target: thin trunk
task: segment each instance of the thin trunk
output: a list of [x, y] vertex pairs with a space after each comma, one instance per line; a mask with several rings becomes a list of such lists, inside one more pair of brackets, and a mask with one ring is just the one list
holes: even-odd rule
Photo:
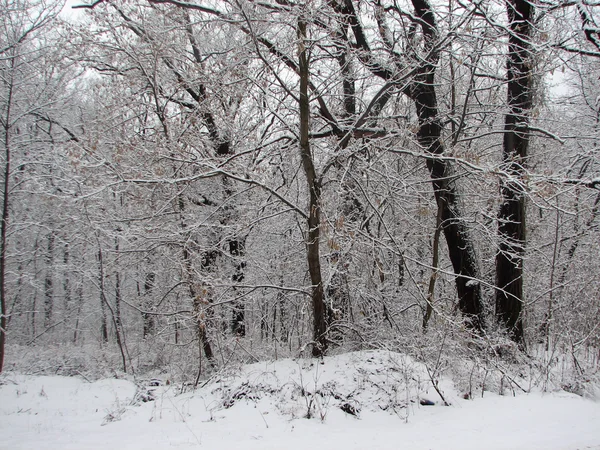
[[525, 175], [529, 142], [529, 123], [532, 104], [532, 84], [533, 72], [529, 41], [532, 33], [533, 5], [525, 0], [507, 0], [506, 5], [510, 29], [507, 68], [508, 87], [507, 100], [509, 111], [505, 118], [505, 130], [502, 155], [503, 169], [510, 177], [501, 182], [501, 202], [498, 219], [499, 250], [496, 256], [496, 314], [499, 321], [507, 330], [511, 338], [521, 346], [524, 344], [523, 323], [521, 314], [523, 302], [523, 260], [525, 249], [525, 193], [523, 185]]
[[[146, 274], [144, 284], [144, 291], [143, 295], [145, 298], [142, 304], [145, 312], [150, 307], [150, 303], [147, 298], [151, 295], [154, 288], [156, 275], [151, 272]], [[145, 339], [150, 336], [154, 333], [155, 323], [154, 315], [144, 312], [142, 313], [143, 323], [143, 338]], [[138, 292], [139, 290], [139, 283], [138, 285]]]
[[51, 231], [48, 236], [48, 240], [46, 260], [46, 265], [44, 285], [44, 324], [45, 328], [51, 327], [51, 323], [54, 304], [54, 288], [53, 283], [54, 267], [54, 253], [55, 233]]
[[[126, 357], [126, 352], [123, 331], [121, 313], [121, 275], [117, 263], [117, 270], [115, 274], [115, 305], [113, 313], [113, 320], [115, 329], [116, 339], [118, 345], [121, 353], [123, 366], [123, 370], [126, 374], [127, 370]], [[118, 259], [119, 249], [118, 236], [115, 239], [115, 251]]]
[[[285, 301], [285, 296], [282, 292], [278, 292], [277, 296], [278, 300], [275, 305], [275, 308], [279, 308], [280, 312], [279, 314], [280, 332], [280, 337], [281, 341], [287, 343], [289, 338], [288, 325], [288, 315], [286, 314]], [[280, 284], [283, 285], [283, 280]]]
[[101, 334], [102, 342], [107, 343], [108, 341], [108, 336], [107, 313], [106, 314], [107, 301], [105, 292], [104, 273], [104, 265], [102, 248], [99, 246], [98, 252], [99, 272], [99, 282], [101, 314]]
[[16, 287], [15, 292], [11, 306], [8, 312], [6, 327], [7, 329], [10, 325], [11, 319], [16, 308], [18, 303], [22, 296], [24, 275], [23, 270], [23, 264], [24, 263], [20, 262], [17, 268], [17, 273], [19, 274]]
[[423, 318], [423, 332], [426, 333], [428, 324], [433, 312], [433, 305], [435, 290], [435, 286], [438, 274], [439, 252], [439, 243], [441, 231], [442, 220], [442, 214], [441, 216], [442, 209], [438, 209], [438, 213], [436, 219], [436, 227], [432, 247], [432, 272], [430, 278], [427, 295], [427, 303], [426, 312]]
[[11, 79], [7, 80], [8, 84], [8, 90], [6, 102], [6, 110], [3, 118], [4, 146], [4, 173], [2, 203], [2, 217], [0, 227], [0, 373], [2, 372], [4, 363], [7, 326], [6, 287], [6, 283], [7, 233], [9, 221], [9, 196], [11, 161], [11, 149], [10, 134], [11, 128], [10, 121], [12, 120], [11, 113], [12, 101], [14, 82], [12, 78], [16, 62], [16, 58], [12, 58], [10, 63], [12, 71], [10, 71]]
[[269, 314], [268, 303], [266, 300], [262, 300], [260, 307], [260, 337], [261, 341], [268, 341], [268, 322], [267, 324]]
[[554, 281], [558, 256], [559, 254], [559, 239], [561, 224], [561, 211], [559, 207], [559, 199], [557, 196], [556, 201], [556, 216], [553, 247], [553, 252], [549, 284], [549, 296], [547, 310], [541, 329], [542, 333], [546, 339], [545, 343], [546, 347], [546, 351], [550, 351], [551, 335], [551, 324], [553, 320], [554, 298]]
[[179, 327], [179, 321], [176, 319], [174, 323], [174, 339], [176, 346], [179, 342], [179, 332], [180, 334]]
[[306, 242], [308, 264], [312, 287], [313, 331], [313, 341], [312, 356], [317, 357], [323, 356], [327, 349], [325, 309], [323, 284], [320, 263], [319, 247], [320, 233], [320, 208], [321, 186], [316, 174], [311, 152], [309, 138], [309, 123], [310, 109], [308, 93], [308, 86], [309, 74], [308, 59], [305, 45], [306, 39], [306, 22], [302, 19], [298, 19], [299, 54], [300, 96], [300, 152], [309, 192], [309, 210], [307, 223], [308, 227]]
[[63, 258], [64, 268], [63, 275], [64, 277], [63, 282], [64, 302], [64, 306], [65, 316], [69, 317], [71, 313], [71, 294], [72, 296], [71, 288], [70, 271], [68, 266], [70, 254], [69, 253], [69, 245], [67, 242], [64, 247], [64, 251]]
[[73, 343], [76, 344], [79, 336], [79, 328], [81, 313], [83, 306], [83, 287], [84, 279], [83, 274], [76, 290], [76, 295], [78, 304], [75, 323], [75, 327], [73, 335]]
[[193, 302], [194, 315], [197, 323], [197, 329], [199, 341], [199, 347], [213, 368], [216, 364], [212, 347], [208, 338], [207, 327], [207, 321], [206, 312], [204, 306], [210, 304], [210, 292], [208, 287], [196, 285], [194, 281], [192, 265], [189, 252], [186, 245], [184, 245], [183, 254], [184, 263], [186, 270], [189, 292]]
[[[31, 311], [30, 315], [31, 325], [31, 336], [33, 340], [36, 335], [36, 315], [37, 303], [38, 289], [36, 287], [34, 291], [31, 304]], [[38, 254], [39, 242], [37, 238], [36, 239], [34, 245], [33, 263], [34, 283], [32, 284], [36, 285], [38, 270]]]

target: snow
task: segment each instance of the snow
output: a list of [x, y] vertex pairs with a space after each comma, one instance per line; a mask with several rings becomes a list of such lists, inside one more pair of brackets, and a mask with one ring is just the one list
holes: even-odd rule
[[[222, 370], [194, 391], [191, 387], [168, 382], [167, 376], [159, 384], [148, 380], [143, 383], [119, 379], [106, 379], [90, 383], [82, 379], [56, 376], [32, 376], [10, 373], [0, 376], [0, 449], [138, 449], [199, 448], [216, 449], [345, 449], [600, 449], [600, 403], [564, 392], [499, 395], [488, 391], [471, 400], [464, 399], [447, 378], [431, 376], [423, 365], [406, 356], [386, 351], [363, 351], [326, 358], [322, 361], [289, 359]], [[445, 399], [452, 406], [444, 406], [432, 383], [432, 377]], [[422, 407], [421, 402], [435, 404]]]

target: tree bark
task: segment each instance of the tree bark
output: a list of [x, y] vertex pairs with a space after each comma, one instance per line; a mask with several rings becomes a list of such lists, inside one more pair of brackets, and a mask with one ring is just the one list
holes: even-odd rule
[[[122, 356], [123, 371], [127, 374], [126, 354], [126, 350], [124, 336], [124, 330], [122, 325], [121, 308], [122, 293], [121, 292], [121, 278], [120, 269], [117, 262], [116, 266], [115, 279], [115, 306], [113, 316], [113, 323], [114, 321], [116, 340]], [[115, 252], [117, 259], [119, 254], [119, 238], [115, 237]]]
[[[144, 310], [146, 311], [150, 308], [151, 303], [148, 298], [152, 293], [155, 283], [155, 275], [152, 271], [146, 274], [144, 282], [144, 294], [143, 292], [144, 299], [142, 302]], [[142, 313], [143, 325], [143, 338], [145, 339], [150, 336], [154, 333], [155, 323], [154, 315], [144, 312]]]
[[[2, 216], [0, 226], [0, 330], [0, 374], [2, 371], [4, 362], [7, 321], [6, 292], [6, 282], [7, 234], [9, 219], [9, 195], [11, 160], [11, 141], [10, 143], [12, 97], [13, 93], [13, 81], [11, 77], [8, 87], [7, 104], [3, 119], [4, 147], [4, 173], [2, 202]], [[11, 69], [14, 69], [15, 63], [15, 57], [11, 61]], [[10, 74], [12, 75], [15, 70], [11, 70]]]
[[435, 157], [443, 155], [445, 149], [442, 143], [442, 124], [438, 115], [438, 108], [435, 87], [435, 71], [439, 56], [435, 49], [437, 33], [435, 18], [430, 4], [425, 0], [412, 0], [416, 15], [420, 19], [429, 59], [422, 65], [416, 79], [409, 88], [408, 93], [415, 103], [419, 124], [417, 139], [421, 146], [434, 157], [427, 160], [427, 167], [430, 173], [436, 202], [441, 214], [441, 225], [447, 244], [449, 255], [455, 274], [459, 308], [467, 320], [470, 327], [475, 330], [480, 330], [484, 327], [479, 268], [474, 245], [467, 226], [462, 216], [462, 208], [460, 204], [460, 197], [456, 187], [453, 170], [449, 162]]
[[104, 271], [104, 267], [103, 254], [99, 239], [98, 237], [98, 251], [99, 273], [98, 275], [99, 279], [99, 283], [101, 310], [101, 334], [102, 342], [107, 343], [108, 341], [108, 330], [107, 315], [106, 311], [107, 303], [105, 288], [104, 277], [105, 279]]
[[299, 56], [300, 94], [299, 102], [300, 112], [300, 153], [309, 192], [309, 211], [307, 223], [308, 229], [306, 236], [307, 258], [312, 287], [313, 331], [313, 341], [312, 356], [317, 357], [323, 356], [327, 349], [324, 293], [319, 252], [320, 242], [320, 205], [321, 189], [314, 165], [309, 140], [309, 125], [310, 109], [308, 93], [309, 70], [307, 53], [305, 48], [306, 32], [306, 22], [300, 17], [298, 23]]
[[[229, 241], [229, 252], [232, 257], [236, 259], [235, 271], [231, 278], [234, 283], [241, 283], [245, 277], [244, 269], [246, 265], [245, 261], [243, 259], [245, 255], [245, 244], [244, 239], [237, 237]], [[235, 301], [233, 304], [233, 309], [231, 325], [232, 332], [238, 336], [242, 337], [246, 335], [245, 318], [245, 306], [243, 301]]]
[[525, 193], [523, 185], [526, 167], [529, 142], [529, 122], [532, 103], [532, 78], [533, 74], [529, 40], [532, 32], [532, 21], [534, 9], [531, 3], [525, 0], [507, 0], [506, 5], [510, 28], [507, 70], [508, 85], [507, 100], [509, 111], [505, 118], [505, 129], [502, 158], [503, 163], [502, 168], [510, 176], [501, 182], [501, 193], [502, 201], [498, 216], [499, 251], [496, 256], [496, 314], [499, 321], [507, 330], [511, 338], [522, 346], [524, 341], [522, 316], [523, 294], [523, 260], [526, 239], [525, 230]]
[[55, 234], [53, 231], [48, 234], [48, 239], [46, 259], [46, 263], [44, 285], [44, 326], [46, 329], [51, 326], [52, 315], [54, 306], [54, 285], [53, 281], [54, 269], [54, 254]]

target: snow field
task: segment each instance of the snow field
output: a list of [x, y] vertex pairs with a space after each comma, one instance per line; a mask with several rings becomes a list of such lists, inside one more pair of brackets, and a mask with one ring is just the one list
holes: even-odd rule
[[[438, 388], [450, 406], [444, 406], [423, 365], [406, 356], [385, 351], [363, 351], [325, 358], [323, 362], [312, 360], [286, 360], [259, 363], [219, 372], [194, 391], [191, 387], [167, 383], [167, 379], [134, 383], [128, 380], [106, 379], [90, 383], [79, 378], [4, 374], [0, 379], [0, 449], [178, 449], [193, 448], [218, 449], [287, 449], [292, 450], [345, 449], [600, 449], [600, 403], [564, 392], [522, 394], [502, 396], [488, 392], [482, 397], [466, 401], [447, 378], [438, 380]], [[435, 403], [429, 407], [420, 403]]]

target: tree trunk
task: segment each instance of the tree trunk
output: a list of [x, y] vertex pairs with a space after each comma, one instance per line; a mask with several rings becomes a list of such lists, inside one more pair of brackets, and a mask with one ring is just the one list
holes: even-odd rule
[[[241, 283], [245, 277], [244, 270], [246, 263], [242, 259], [245, 255], [245, 244], [244, 239], [236, 238], [229, 241], [229, 254], [236, 259], [235, 273], [231, 276], [234, 283]], [[233, 311], [231, 325], [232, 332], [238, 336], [242, 337], [246, 335], [245, 320], [245, 306], [243, 301], [235, 301], [233, 304]]]
[[50, 232], [48, 239], [46, 259], [46, 265], [44, 285], [44, 326], [46, 329], [51, 326], [52, 315], [53, 311], [54, 291], [53, 281], [54, 269], [54, 250], [55, 236], [54, 232]]
[[426, 311], [423, 318], [423, 332], [426, 333], [428, 324], [434, 310], [433, 304], [435, 293], [435, 288], [439, 267], [438, 269], [439, 259], [439, 242], [440, 238], [442, 209], [438, 208], [438, 213], [436, 217], [436, 226], [432, 246], [432, 271], [429, 282], [427, 294], [427, 302]]
[[[9, 216], [9, 193], [11, 162], [10, 131], [12, 98], [13, 90], [13, 79], [9, 80], [7, 102], [6, 110], [3, 118], [4, 148], [4, 173], [2, 203], [2, 216], [0, 226], [0, 373], [2, 372], [5, 354], [6, 331], [7, 325], [6, 288], [6, 281], [7, 235]], [[14, 70], [15, 57], [11, 61], [11, 65]]]
[[[185, 269], [189, 292], [192, 299], [194, 314], [197, 325], [197, 329], [200, 348], [211, 365], [215, 366], [214, 356], [210, 342], [208, 338], [206, 314], [204, 310], [204, 305], [210, 303], [210, 293], [208, 288], [197, 285], [194, 280], [191, 258], [187, 244], [183, 244], [183, 257]], [[181, 203], [184, 200], [180, 199]]]
[[[435, 157], [427, 160], [427, 167], [430, 173], [436, 202], [441, 214], [441, 226], [446, 240], [450, 258], [456, 278], [456, 284], [459, 308], [465, 317], [470, 327], [475, 330], [481, 330], [484, 326], [479, 267], [473, 242], [461, 212], [460, 197], [456, 187], [453, 170], [449, 162]], [[421, 24], [429, 52], [429, 59], [420, 69], [416, 80], [411, 84], [408, 93], [415, 103], [419, 124], [417, 135], [418, 142], [427, 152], [434, 156], [442, 156], [444, 152], [441, 135], [442, 125], [439, 117], [435, 86], [435, 71], [439, 56], [433, 48], [436, 44], [437, 29], [433, 12], [429, 3], [425, 0], [412, 0], [416, 14], [421, 20]]]
[[[439, 52], [436, 47], [438, 31], [433, 10], [428, 0], [411, 0], [422, 33], [425, 58], [419, 58], [414, 61], [418, 68], [415, 79], [402, 87], [402, 92], [413, 100], [416, 108], [419, 125], [417, 139], [422, 148], [434, 157], [427, 160], [437, 206], [441, 210], [442, 228], [447, 244], [449, 255], [455, 274], [459, 308], [467, 320], [468, 325], [476, 331], [484, 328], [479, 266], [476, 257], [475, 247], [461, 212], [460, 197], [457, 191], [451, 164], [446, 160], [435, 158], [444, 154], [444, 147], [442, 143], [442, 124], [438, 115], [438, 108], [435, 87], [435, 73], [439, 58]], [[353, 30], [359, 58], [371, 73], [392, 83], [397, 73], [380, 64], [374, 56], [353, 4], [351, 0], [345, 0], [341, 2], [331, 1], [334, 10], [345, 17]], [[396, 61], [400, 67], [405, 65], [404, 61]]]
[[317, 357], [323, 356], [327, 348], [324, 294], [319, 252], [320, 230], [320, 205], [321, 187], [317, 178], [309, 142], [309, 120], [310, 112], [309, 108], [308, 85], [309, 74], [308, 59], [305, 46], [306, 34], [306, 23], [300, 18], [298, 24], [299, 52], [300, 98], [300, 152], [309, 192], [309, 210], [307, 223], [308, 227], [306, 238], [307, 258], [312, 287], [313, 331], [314, 344], [312, 350], [312, 356]]
[[72, 295], [71, 280], [70, 278], [69, 261], [70, 256], [69, 251], [69, 245], [67, 242], [64, 246], [63, 261], [64, 265], [63, 276], [64, 310], [65, 317], [70, 318], [71, 314], [72, 304], [71, 306]]
[[498, 216], [499, 251], [496, 256], [496, 315], [501, 324], [505, 326], [512, 339], [522, 346], [524, 341], [521, 312], [523, 303], [523, 259], [525, 247], [525, 203], [524, 180], [529, 139], [528, 129], [530, 112], [532, 104], [532, 72], [529, 41], [532, 29], [531, 21], [534, 11], [532, 4], [525, 0], [507, 0], [506, 5], [510, 29], [507, 68], [508, 87], [507, 100], [509, 111], [505, 118], [505, 130], [502, 155], [503, 169], [509, 177], [501, 182], [501, 193], [502, 201]]
[[[122, 293], [121, 292], [121, 275], [119, 269], [118, 263], [117, 261], [115, 276], [115, 305], [113, 315], [113, 323], [114, 321], [116, 340], [122, 356], [123, 371], [127, 374], [126, 351], [124, 337], [124, 333], [122, 325], [121, 308]], [[115, 253], [118, 259], [119, 251], [119, 247], [118, 236], [115, 239]]]
[[[38, 289], [34, 289], [33, 295], [31, 301], [30, 317], [31, 333], [31, 338], [34, 339], [37, 333], [36, 332], [37, 306]], [[37, 237], [34, 242], [33, 259], [33, 271], [34, 275], [33, 280], [37, 285], [38, 265], [38, 259], [39, 241]]]
[[[144, 291], [143, 296], [145, 297], [142, 304], [144, 311], [146, 311], [150, 307], [150, 303], [148, 300], [148, 296], [150, 296], [153, 290], [155, 283], [155, 274], [151, 272], [146, 274], [144, 282]], [[154, 333], [155, 323], [154, 315], [146, 313], [148, 312], [142, 312], [143, 326], [143, 338], [145, 339], [150, 336]]]
[[107, 306], [107, 302], [105, 290], [104, 275], [104, 267], [103, 254], [102, 249], [98, 241], [99, 248], [98, 249], [99, 275], [98, 273], [99, 281], [99, 289], [101, 308], [101, 338], [103, 343], [108, 343], [108, 329], [106, 308]]
[[73, 334], [73, 343], [76, 344], [79, 336], [79, 328], [81, 313], [83, 306], [83, 292], [84, 278], [83, 273], [81, 277], [77, 286], [76, 295], [78, 304], [77, 309], [75, 322], [75, 326]]

